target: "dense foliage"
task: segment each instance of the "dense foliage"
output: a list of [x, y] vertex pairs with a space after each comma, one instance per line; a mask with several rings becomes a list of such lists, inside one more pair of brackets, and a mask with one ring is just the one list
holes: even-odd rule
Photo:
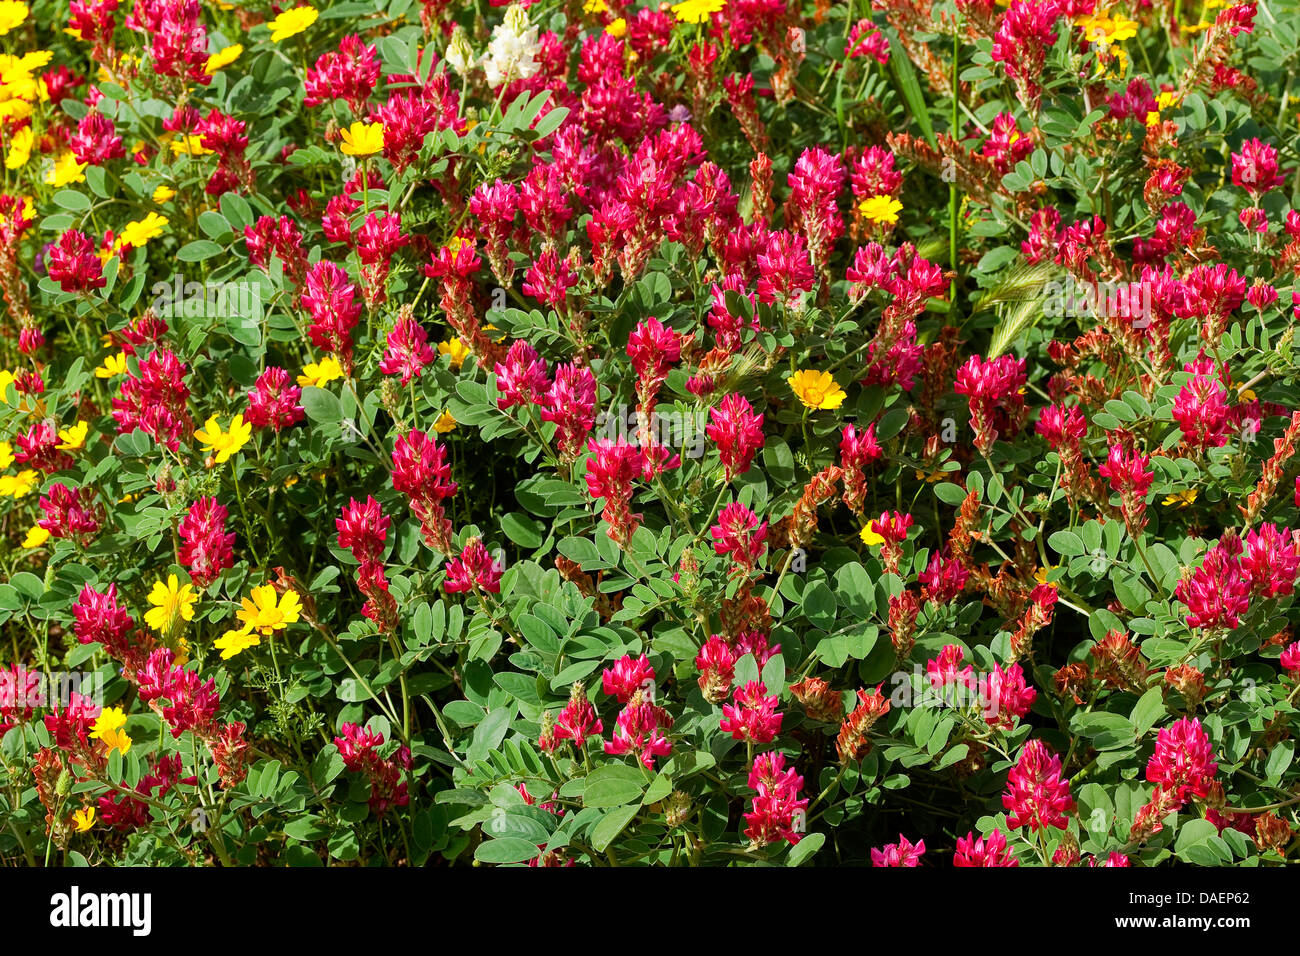
[[674, 6], [585, 0], [510, 5], [372, 0], [292, 7], [210, 0], [0, 0], [0, 292], [0, 660], [0, 858], [19, 864], [1042, 865], [1279, 864], [1294, 847], [1300, 771], [1294, 761], [1300, 645], [1293, 640], [1300, 387], [1292, 332], [1300, 297], [1296, 3], [1080, 0], [687, 0]]

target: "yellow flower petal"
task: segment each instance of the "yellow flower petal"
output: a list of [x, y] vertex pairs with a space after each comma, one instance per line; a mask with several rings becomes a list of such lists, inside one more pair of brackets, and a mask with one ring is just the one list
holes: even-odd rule
[[29, 126], [25, 126], [13, 133], [9, 140], [5, 158], [5, 167], [11, 170], [20, 169], [29, 161], [34, 140], [34, 130]]
[[179, 585], [176, 574], [169, 574], [166, 582], [156, 580], [147, 600], [152, 607], [145, 615], [146, 624], [160, 634], [166, 635], [175, 629], [179, 623], [194, 620], [194, 606], [199, 598], [191, 584]]
[[38, 485], [40, 480], [39, 475], [36, 471], [28, 469], [20, 471], [15, 475], [0, 475], [0, 496], [19, 498], [26, 496]]
[[105, 379], [112, 378], [118, 375], [125, 374], [127, 370], [127, 353], [122, 352], [118, 354], [106, 357], [102, 365], [95, 369], [95, 377]]
[[834, 409], [840, 407], [846, 397], [846, 393], [838, 385], [829, 372], [812, 370], [798, 370], [789, 377], [788, 381], [793, 392], [806, 407], [814, 409]]
[[902, 203], [893, 197], [886, 195], [871, 196], [861, 201], [857, 207], [865, 218], [876, 224], [892, 225], [898, 221], [898, 214], [903, 208]]
[[678, 21], [695, 24], [705, 23], [713, 13], [721, 12], [725, 8], [727, 0], [683, 0], [683, 2], [673, 5], [670, 9]]
[[96, 719], [89, 735], [90, 739], [97, 739], [103, 742], [109, 750], [117, 749], [125, 756], [129, 751], [133, 740], [122, 730], [127, 720], [125, 713], [121, 709], [108, 707], [104, 709]]
[[384, 146], [384, 127], [382, 123], [375, 123], [353, 122], [349, 128], [341, 131], [342, 145], [341, 150], [344, 154], [352, 156], [365, 156], [383, 151]]
[[143, 220], [129, 222], [123, 228], [119, 238], [119, 245], [129, 245], [135, 248], [143, 247], [148, 241], [162, 235], [164, 228], [169, 224], [169, 219], [151, 211]]
[[0, 35], [5, 35], [26, 21], [29, 14], [29, 9], [27, 4], [18, 0], [0, 0]]
[[233, 44], [209, 56], [204, 69], [206, 74], [211, 75], [233, 62], [242, 54], [244, 47], [239, 44]]
[[249, 597], [243, 599], [237, 617], [243, 624], [243, 630], [250, 631], [255, 630], [265, 637], [299, 620], [301, 606], [297, 593], [290, 589], [278, 598], [273, 584], [266, 584], [252, 589]]
[[870, 524], [862, 528], [859, 536], [863, 543], [869, 546], [875, 546], [885, 543], [885, 538], [872, 530]]
[[69, 150], [60, 154], [54, 162], [53, 166], [44, 178], [45, 184], [58, 188], [71, 184], [84, 182], [85, 178], [83, 174], [88, 164], [78, 162], [74, 154]]
[[221, 660], [228, 660], [251, 647], [260, 645], [261, 639], [259, 635], [246, 629], [230, 629], [214, 642], [214, 647], [221, 651]]
[[84, 445], [89, 426], [87, 422], [79, 420], [72, 428], [58, 430], [58, 436], [62, 442], [55, 447], [60, 450], [75, 450], [80, 448]]
[[328, 382], [345, 377], [341, 365], [335, 357], [330, 356], [317, 363], [310, 363], [304, 367], [303, 372], [297, 378], [298, 385], [305, 387], [322, 387]]
[[283, 12], [273, 19], [269, 24], [272, 42], [277, 43], [303, 32], [318, 19], [318, 11], [309, 6], [299, 6]]

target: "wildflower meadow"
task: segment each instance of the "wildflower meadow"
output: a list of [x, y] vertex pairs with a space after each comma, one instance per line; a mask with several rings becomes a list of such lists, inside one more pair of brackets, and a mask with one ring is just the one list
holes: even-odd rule
[[21, 866], [1274, 867], [1295, 858], [1300, 827], [1300, 641], [1294, 632], [1300, 539], [1300, 3], [1295, 0], [412, 0], [0, 0], [0, 862]]

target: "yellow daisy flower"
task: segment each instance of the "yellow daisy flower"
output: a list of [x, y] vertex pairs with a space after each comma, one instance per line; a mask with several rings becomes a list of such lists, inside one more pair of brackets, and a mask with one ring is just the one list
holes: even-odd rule
[[253, 589], [249, 597], [243, 599], [237, 617], [243, 622], [245, 630], [255, 630], [264, 636], [271, 636], [274, 631], [282, 629], [299, 620], [300, 603], [296, 592], [288, 589], [278, 600], [274, 585], [266, 584]]
[[455, 429], [458, 426], [456, 421], [449, 411], [444, 410], [433, 424], [436, 432], [445, 434]]
[[144, 614], [147, 625], [160, 634], [166, 634], [172, 630], [179, 621], [189, 622], [194, 618], [194, 607], [198, 598], [193, 586], [188, 583], [180, 586], [176, 574], [169, 574], [166, 583], [157, 579], [147, 599], [152, 608]]
[[318, 11], [309, 6], [299, 6], [279, 14], [269, 24], [272, 42], [277, 43], [303, 32], [318, 19]]
[[118, 241], [118, 246], [130, 245], [135, 248], [143, 247], [152, 239], [160, 236], [169, 222], [168, 218], [151, 211], [143, 220], [129, 222], [123, 228]]
[[14, 475], [0, 475], [0, 496], [12, 497], [16, 499], [26, 496], [39, 484], [39, 474], [33, 470], [23, 470]]
[[375, 123], [353, 122], [349, 128], [341, 131], [342, 146], [341, 150], [344, 154], [352, 156], [365, 156], [380, 152], [384, 147], [384, 127], [382, 123]]
[[15, 0], [0, 0], [0, 35], [7, 34], [26, 20], [29, 14], [29, 9], [26, 3]]
[[1163, 499], [1162, 504], [1167, 507], [1173, 507], [1179, 509], [1183, 509], [1189, 506], [1195, 502], [1199, 493], [1197, 489], [1187, 489], [1180, 492], [1176, 492], [1169, 495]]
[[685, 0], [672, 6], [671, 11], [679, 22], [698, 24], [706, 22], [713, 13], [719, 12], [725, 8], [727, 0]]
[[245, 423], [241, 412], [232, 418], [229, 431], [223, 432], [219, 425], [217, 416], [213, 415], [207, 421], [204, 429], [196, 430], [195, 436], [200, 442], [204, 451], [211, 452], [217, 465], [224, 463], [250, 440], [252, 431], [251, 425]]
[[859, 536], [863, 543], [869, 546], [876, 546], [885, 543], [885, 538], [873, 531], [870, 523], [861, 529]]
[[5, 168], [12, 170], [19, 169], [29, 161], [34, 140], [34, 130], [29, 126], [25, 126], [14, 133], [10, 139], [5, 158]]
[[1139, 25], [1136, 21], [1128, 20], [1122, 14], [1111, 19], [1111, 27], [1108, 37], [1109, 42], [1114, 43], [1134, 38], [1137, 36]]
[[326, 383], [345, 377], [341, 365], [335, 357], [329, 356], [318, 363], [310, 363], [305, 366], [302, 373], [297, 378], [298, 385], [305, 387], [323, 387]]
[[1161, 121], [1161, 113], [1169, 109], [1178, 104], [1179, 98], [1176, 92], [1168, 91], [1162, 91], [1156, 96], [1157, 110], [1148, 113], [1145, 119], [1145, 125], [1150, 126], [1155, 125]]
[[605, 27], [605, 32], [616, 38], [622, 38], [626, 33], [627, 27], [627, 23], [625, 18], [620, 17], [615, 19]]
[[75, 425], [70, 428], [59, 430], [58, 435], [62, 442], [55, 447], [60, 450], [71, 451], [83, 447], [88, 430], [88, 422], [79, 420]]
[[470, 354], [467, 346], [457, 337], [453, 337], [437, 344], [438, 352], [450, 356], [452, 369], [460, 369], [466, 357]]
[[1114, 17], [1092, 15], [1076, 20], [1077, 25], [1082, 29], [1087, 40], [1105, 48], [1115, 43], [1136, 37], [1139, 24], [1134, 21], [1128, 20], [1122, 16]]
[[169, 145], [172, 152], [176, 155], [186, 154], [192, 156], [200, 156], [213, 153], [213, 151], [202, 144], [203, 135], [190, 134], [172, 139]]
[[171, 200], [176, 195], [176, 191], [167, 185], [159, 185], [152, 194], [152, 200], [161, 205]]
[[92, 739], [102, 740], [110, 752], [115, 749], [119, 750], [124, 757], [129, 751], [132, 743], [131, 738], [122, 730], [127, 720], [125, 713], [120, 708], [104, 708], [95, 722], [89, 736]]
[[844, 390], [838, 386], [829, 372], [811, 370], [798, 370], [789, 377], [788, 382], [793, 392], [806, 407], [814, 409], [834, 409], [840, 407], [846, 397]]
[[44, 179], [45, 184], [59, 188], [70, 184], [84, 182], [85, 178], [83, 174], [88, 164], [78, 162], [74, 154], [70, 151], [65, 151], [57, 157], [52, 168], [47, 174]]
[[889, 195], [878, 195], [862, 200], [857, 207], [864, 217], [873, 223], [877, 224], [892, 225], [898, 221], [898, 214], [903, 208], [901, 202]]
[[97, 812], [95, 806], [90, 806], [74, 812], [73, 817], [74, 827], [77, 832], [85, 832], [89, 830], [93, 827]]
[[244, 47], [239, 44], [233, 44], [209, 56], [204, 69], [205, 74], [210, 75], [234, 62], [242, 54]]
[[214, 642], [214, 647], [221, 651], [220, 656], [222, 660], [228, 660], [251, 647], [260, 645], [261, 639], [259, 635], [247, 629], [230, 629]]
[[96, 368], [94, 373], [97, 378], [108, 379], [127, 372], [127, 353], [122, 352], [115, 355], [110, 355], [106, 357], [102, 365]]
[[0, 119], [7, 119], [17, 123], [30, 116], [34, 110], [32, 104], [22, 99], [6, 99], [2, 97], [11, 93], [9, 89], [0, 89]]
[[33, 525], [27, 532], [22, 544], [23, 548], [30, 549], [40, 547], [47, 541], [50, 536], [50, 532], [38, 525]]

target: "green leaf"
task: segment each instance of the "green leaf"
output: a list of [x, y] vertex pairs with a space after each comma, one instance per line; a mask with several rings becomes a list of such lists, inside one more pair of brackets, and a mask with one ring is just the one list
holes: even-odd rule
[[476, 848], [474, 856], [477, 861], [490, 864], [506, 864], [526, 862], [537, 857], [539, 853], [538, 846], [526, 839], [515, 837], [505, 837], [484, 842]]
[[594, 543], [589, 539], [574, 536], [563, 539], [558, 543], [557, 548], [562, 555], [577, 563], [584, 570], [601, 569], [611, 567], [601, 556]]
[[640, 806], [629, 806], [614, 810], [604, 816], [598, 824], [593, 828], [591, 836], [593, 849], [599, 852], [603, 852], [636, 815]]
[[[92, 166], [87, 167], [84, 173], [88, 185], [93, 193], [101, 199], [111, 198], [106, 186], [106, 172], [102, 166]], [[111, 84], [103, 84], [100, 89], [106, 86]]]
[[768, 475], [771, 480], [780, 484], [787, 484], [793, 482], [796, 473], [793, 454], [787, 443], [779, 438], [768, 438], [762, 453], [763, 463]]
[[493, 676], [494, 682], [513, 697], [526, 703], [533, 705], [540, 704], [541, 700], [538, 696], [535, 679], [522, 674], [512, 673], [500, 673]]
[[944, 769], [965, 759], [969, 751], [969, 747], [966, 743], [961, 743], [949, 749], [943, 755], [935, 764], [933, 769], [936, 771]]
[[532, 136], [538, 140], [549, 135], [559, 128], [568, 116], [570, 111], [567, 107], [556, 107], [539, 120], [531, 132]]
[[882, 441], [891, 438], [900, 433], [910, 420], [910, 411], [903, 407], [895, 407], [886, 412], [877, 423], [876, 428], [877, 438]]
[[254, 219], [252, 211], [248, 201], [236, 193], [227, 193], [222, 196], [219, 206], [222, 214], [235, 232], [241, 233], [245, 227], [253, 224]]
[[815, 583], [804, 592], [802, 604], [802, 609], [805, 615], [813, 625], [822, 629], [828, 629], [834, 624], [836, 616], [836, 602], [835, 597], [826, 584], [819, 581]]
[[73, 212], [83, 213], [89, 210], [92, 204], [90, 199], [82, 193], [69, 189], [63, 189], [56, 193], [53, 198], [54, 203], [60, 207]]
[[41, 578], [29, 572], [23, 571], [15, 574], [11, 577], [9, 583], [22, 595], [33, 601], [39, 601], [45, 592], [44, 584]]
[[934, 494], [944, 503], [953, 506], [961, 505], [966, 496], [966, 491], [959, 485], [949, 482], [942, 482], [934, 486]]
[[325, 389], [310, 386], [302, 388], [301, 402], [308, 417], [313, 421], [326, 423], [339, 421], [343, 419], [341, 404], [337, 396]]
[[513, 715], [514, 705], [497, 707], [489, 712], [476, 727], [470, 746], [467, 751], [467, 757], [472, 761], [483, 759], [493, 750], [498, 747], [509, 729], [509, 724]]
[[1132, 712], [1130, 719], [1134, 727], [1135, 736], [1138, 740], [1145, 735], [1165, 713], [1163, 694], [1161, 685], [1150, 689], [1139, 699]]
[[826, 839], [823, 833], [818, 832], [806, 836], [797, 844], [791, 848], [786, 860], [786, 867], [798, 867], [811, 858], [824, 844]]
[[660, 773], [654, 780], [643, 796], [642, 805], [648, 805], [656, 803], [667, 797], [673, 789], [673, 780], [668, 774]]
[[331, 831], [329, 827], [320, 823], [320, 818], [314, 815], [306, 815], [291, 821], [285, 825], [284, 830], [285, 835], [301, 842], [311, 842], [322, 839], [329, 835]]
[[593, 807], [616, 807], [635, 801], [639, 801], [646, 786], [644, 775], [633, 768], [618, 764], [612, 764], [600, 768], [588, 776], [586, 789], [583, 795], [584, 806]]
[[1175, 843], [1175, 851], [1181, 858], [1186, 859], [1186, 852], [1189, 848], [1205, 843], [1212, 838], [1217, 837], [1217, 829], [1212, 822], [1202, 819], [1192, 819], [1179, 827]]
[[1295, 740], [1286, 740], [1280, 742], [1271, 749], [1265, 767], [1265, 776], [1270, 783], [1275, 784], [1279, 782], [1286, 771], [1290, 766], [1294, 757], [1295, 745]]
[[197, 240], [184, 245], [176, 254], [176, 258], [183, 262], [200, 262], [220, 254], [225, 250], [222, 246], [209, 240]]
[[503, 532], [513, 543], [530, 550], [535, 550], [541, 546], [547, 526], [542, 522], [529, 517], [524, 513], [515, 511], [504, 515], [501, 520], [501, 528]]
[[1048, 539], [1048, 545], [1060, 555], [1070, 557], [1084, 555], [1087, 549], [1084, 542], [1079, 535], [1071, 531], [1058, 531], [1051, 534]]
[[876, 606], [876, 589], [866, 569], [856, 561], [847, 564], [838, 569], [835, 574], [836, 597], [839, 605], [857, 618], [864, 619], [870, 617]]
[[[483, 824], [484, 833], [489, 833], [498, 839], [511, 838], [525, 839], [535, 846], [545, 843], [550, 838], [551, 832], [541, 820], [531, 815], [532, 807], [519, 807], [508, 811], [495, 808], [490, 819]], [[546, 811], [537, 811], [543, 815]]]

